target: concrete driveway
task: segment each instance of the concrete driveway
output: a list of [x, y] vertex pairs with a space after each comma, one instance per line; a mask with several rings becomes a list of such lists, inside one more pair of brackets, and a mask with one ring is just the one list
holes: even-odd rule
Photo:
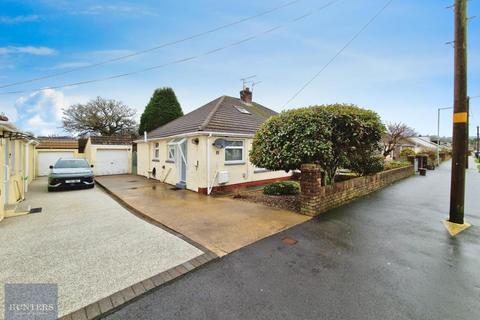
[[176, 266], [202, 254], [202, 251], [172, 234], [137, 217], [121, 206], [100, 188], [52, 193], [46, 193], [46, 181], [42, 179], [33, 182], [29, 190], [27, 203], [35, 207], [42, 207], [42, 212], [6, 219], [0, 223], [0, 319], [4, 314], [3, 284], [8, 283], [57, 283], [59, 288], [59, 306], [60, 316], [72, 312], [121, 290]]
[[[480, 174], [474, 168], [468, 171], [467, 186], [466, 219], [474, 226], [453, 239], [440, 221], [448, 216], [450, 177], [450, 162], [444, 164], [437, 170], [428, 172], [427, 177], [412, 177], [362, 199], [321, 215], [317, 218], [239, 250], [140, 299], [111, 315], [108, 319], [176, 319], [230, 319], [292, 319], [419, 320], [467, 320], [480, 319], [480, 271], [480, 206], [477, 198], [480, 193]], [[285, 236], [299, 241], [295, 244], [282, 241]]]
[[269, 207], [259, 204], [225, 198], [211, 197], [186, 190], [172, 190], [172, 186], [139, 176], [124, 175], [96, 177], [96, 181], [124, 203], [139, 213], [152, 219], [182, 234], [221, 256], [234, 251], [266, 237], [306, 221], [311, 218], [293, 212]]

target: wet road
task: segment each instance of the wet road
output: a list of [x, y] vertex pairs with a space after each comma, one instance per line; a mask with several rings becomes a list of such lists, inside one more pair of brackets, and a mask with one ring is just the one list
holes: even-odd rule
[[[145, 296], [111, 315], [109, 319], [354, 319], [433, 319], [480, 319], [480, 228], [480, 175], [473, 169], [468, 172], [466, 219], [475, 226], [455, 238], [450, 237], [440, 221], [448, 215], [449, 189], [449, 162], [425, 177], [413, 177], [363, 199], [324, 214], [320, 217], [263, 240], [231, 254]], [[281, 241], [286, 235], [299, 241], [293, 245], [288, 245]]]

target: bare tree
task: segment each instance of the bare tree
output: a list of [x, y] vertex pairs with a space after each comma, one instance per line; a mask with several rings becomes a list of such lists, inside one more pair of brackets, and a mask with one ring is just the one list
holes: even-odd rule
[[135, 116], [135, 110], [118, 101], [105, 99], [98, 96], [95, 100], [91, 100], [85, 104], [79, 104], [73, 105], [63, 110], [63, 115], [62, 120], [64, 130], [70, 133], [81, 135], [96, 135], [111, 136], [121, 134], [133, 134], [136, 130], [136, 122], [133, 117]]
[[393, 151], [398, 147], [402, 140], [411, 137], [416, 136], [415, 130], [409, 127], [403, 123], [400, 122], [396, 123], [386, 123], [386, 133], [382, 140], [383, 142], [383, 156], [386, 157]]

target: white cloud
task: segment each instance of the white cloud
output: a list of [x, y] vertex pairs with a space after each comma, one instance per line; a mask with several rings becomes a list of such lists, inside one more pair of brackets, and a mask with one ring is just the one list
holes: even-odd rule
[[23, 46], [19, 47], [15, 46], [9, 46], [7, 47], [0, 47], [0, 55], [15, 54], [21, 53], [25, 54], [38, 55], [54, 55], [58, 52], [56, 50], [51, 48], [45, 47]]
[[18, 23], [31, 22], [38, 21], [40, 17], [37, 15], [20, 15], [16, 16], [0, 16], [0, 23], [3, 24], [14, 24]]
[[67, 62], [65, 63], [61, 63], [54, 66], [50, 69], [66, 69], [83, 67], [91, 64], [92, 63], [84, 62]]
[[62, 109], [67, 107], [72, 104], [86, 101], [85, 97], [66, 97], [62, 91], [47, 89], [20, 98], [15, 102], [16, 114], [15, 124], [24, 131], [32, 132], [38, 135], [60, 134], [64, 133], [61, 127]]

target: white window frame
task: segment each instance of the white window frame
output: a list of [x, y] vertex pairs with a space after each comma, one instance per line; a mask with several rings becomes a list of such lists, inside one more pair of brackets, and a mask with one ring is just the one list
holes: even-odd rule
[[161, 143], [157, 142], [155, 143], [154, 143], [153, 160], [159, 160], [160, 156], [160, 144]]
[[[240, 142], [243, 144], [240, 146], [230, 146], [226, 145], [225, 147], [224, 162], [226, 165], [235, 164], [245, 164], [245, 142], [242, 140], [228, 140], [227, 139], [226, 144], [229, 142]], [[242, 151], [242, 159], [240, 160], [226, 160], [227, 152], [228, 149], [232, 150], [233, 149], [238, 149]]]

